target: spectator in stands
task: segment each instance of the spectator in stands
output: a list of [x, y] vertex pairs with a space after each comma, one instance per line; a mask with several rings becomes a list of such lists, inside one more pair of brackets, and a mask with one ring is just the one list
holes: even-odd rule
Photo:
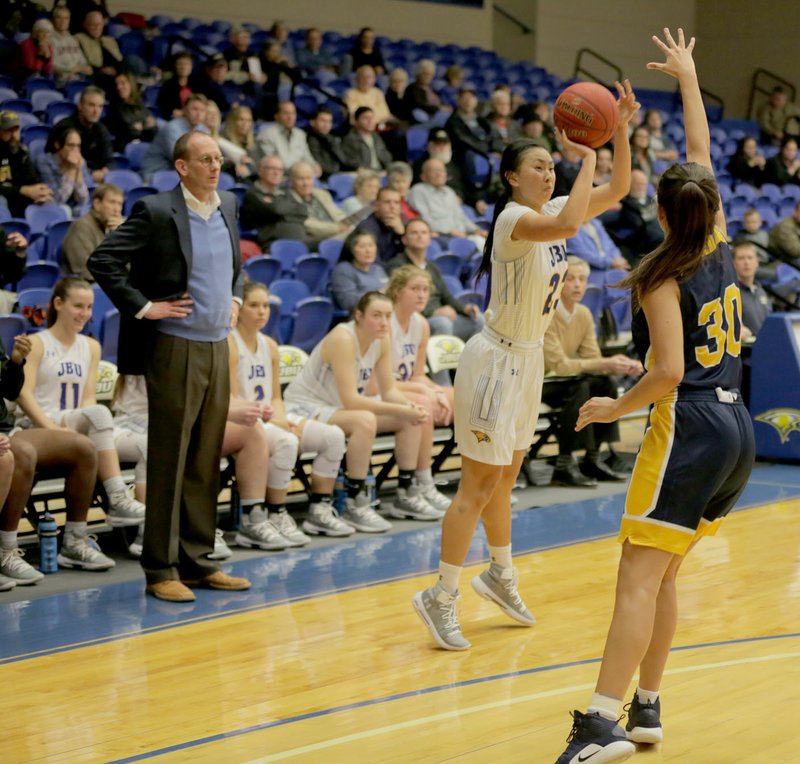
[[465, 73], [462, 67], [458, 65], [451, 65], [446, 68], [443, 77], [445, 84], [440, 93], [443, 103], [452, 109], [456, 108], [458, 100], [458, 93], [464, 82]]
[[462, 302], [453, 296], [446, 284], [438, 267], [427, 260], [427, 251], [431, 241], [431, 229], [422, 217], [408, 222], [402, 241], [405, 248], [403, 252], [390, 260], [387, 265], [390, 276], [396, 268], [405, 265], [413, 265], [428, 272], [431, 278], [431, 288], [429, 298], [422, 315], [428, 319], [431, 334], [446, 334], [455, 335], [466, 341], [483, 327], [483, 320], [480, 309], [476, 304]]
[[643, 124], [633, 130], [630, 141], [632, 165], [632, 168], [640, 170], [645, 173], [649, 182], [655, 184], [657, 180], [657, 175], [654, 170], [655, 154], [650, 145], [650, 134], [647, 128]]
[[741, 242], [734, 245], [732, 253], [734, 266], [742, 298], [742, 339], [746, 340], [756, 336], [768, 314], [772, 312], [772, 304], [770, 298], [756, 279], [759, 262], [755, 246], [749, 242]]
[[92, 194], [92, 207], [87, 213], [72, 223], [62, 243], [61, 271], [64, 276], [75, 275], [89, 282], [94, 282], [94, 277], [86, 266], [89, 256], [105, 237], [122, 223], [123, 190], [114, 184], [104, 183], [96, 186]]
[[[24, 552], [18, 545], [17, 530], [32, 488], [37, 470], [56, 468], [65, 472], [64, 498], [66, 507], [67, 530], [74, 531], [83, 528], [93, 496], [97, 477], [97, 450], [87, 436], [62, 428], [56, 429], [33, 428], [18, 430], [10, 437], [10, 450], [13, 457], [13, 475], [10, 489], [0, 512], [0, 591], [9, 588], [9, 584], [24, 585], [36, 584], [44, 576], [23, 559]], [[0, 344], [0, 432], [9, 433], [14, 427], [14, 418], [1, 399], [17, 400], [24, 383], [24, 366], [32, 345], [30, 336], [17, 336], [9, 356]]]
[[278, 104], [278, 89], [283, 80], [287, 79], [293, 83], [298, 82], [302, 76], [300, 70], [286, 63], [281, 53], [281, 46], [274, 40], [268, 40], [265, 45], [259, 57], [261, 68], [264, 75], [264, 81], [260, 89], [256, 110], [260, 118], [269, 121], [273, 120]]
[[459, 91], [458, 107], [448, 119], [445, 126], [452, 143], [453, 158], [468, 179], [471, 175], [469, 160], [470, 151], [485, 154], [499, 154], [503, 148], [503, 139], [489, 121], [477, 114], [478, 99], [474, 85], [464, 84]]
[[156, 121], [150, 110], [143, 102], [138, 84], [130, 73], [122, 73], [117, 75], [114, 81], [115, 88], [111, 96], [105, 119], [105, 125], [113, 136], [113, 145], [116, 151], [123, 152], [127, 144], [136, 141], [152, 141], [155, 136], [157, 129]]
[[788, 184], [800, 185], [800, 158], [798, 158], [798, 138], [787, 135], [782, 141], [779, 153], [768, 159], [765, 163], [763, 178], [763, 183], [771, 183], [781, 186]]
[[410, 220], [419, 217], [419, 212], [410, 205], [407, 200], [407, 195], [411, 187], [413, 178], [413, 171], [411, 166], [405, 162], [392, 162], [389, 166], [387, 173], [388, 187], [396, 191], [400, 196], [401, 209], [400, 216], [404, 225]]
[[[104, 23], [111, 17], [107, 8], [105, 0], [66, 0], [66, 4], [71, 13], [72, 18], [71, 23], [71, 30], [74, 34], [78, 32], [83, 28], [84, 20], [89, 12], [95, 11], [100, 13]], [[58, 0], [59, 4], [62, 1]]]
[[112, 137], [107, 127], [100, 121], [102, 116], [106, 100], [104, 91], [95, 86], [90, 86], [82, 90], [79, 98], [77, 113], [62, 120], [63, 124], [71, 126], [79, 132], [81, 139], [81, 149], [94, 182], [98, 183], [102, 182], [109, 168], [113, 153]]
[[157, 101], [157, 108], [160, 115], [163, 119], [170, 120], [181, 116], [187, 99], [193, 92], [190, 80], [193, 68], [193, 59], [189, 51], [181, 51], [175, 55], [172, 64], [172, 73], [167, 75], [160, 85]]
[[[422, 59], [416, 64], [416, 80], [408, 86], [404, 96], [406, 112], [410, 115], [413, 122], [424, 122], [430, 120], [440, 111], [451, 112], [452, 108], [443, 102], [441, 98], [432, 85], [436, 72], [436, 63], [429, 59]], [[421, 114], [413, 115], [416, 110], [424, 113], [425, 117]]]
[[221, 113], [227, 114], [231, 106], [224, 87], [228, 72], [228, 63], [222, 53], [217, 53], [208, 58], [199, 70], [194, 70], [189, 80], [193, 92], [205, 95], [207, 99], [216, 103]]
[[488, 116], [488, 120], [493, 129], [500, 135], [503, 145], [507, 144], [516, 139], [522, 137], [522, 130], [520, 124], [512, 116], [511, 91], [505, 86], [495, 88], [490, 97], [490, 112]]
[[568, 253], [579, 258], [596, 270], [622, 269], [629, 270], [630, 264], [621, 253], [619, 248], [614, 242], [599, 219], [593, 218], [582, 224], [577, 234], [566, 240]]
[[593, 186], [598, 186], [610, 181], [613, 164], [613, 149], [609, 146], [604, 146], [596, 149], [596, 164], [593, 182]]
[[87, 62], [92, 70], [93, 80], [106, 91], [111, 91], [113, 84], [113, 79], [119, 72], [132, 67], [126, 65], [116, 40], [108, 35], [104, 35], [105, 20], [102, 13], [98, 10], [91, 10], [86, 15], [82, 23], [82, 30], [75, 35]]
[[758, 188], [763, 182], [766, 159], [760, 151], [756, 139], [751, 136], [744, 136], [738, 142], [735, 152], [731, 157], [727, 166], [728, 171], [733, 178]]
[[[97, 476], [102, 482], [109, 499], [107, 522], [113, 526], [134, 526], [144, 522], [144, 505], [129, 496], [121, 475], [118, 455], [113, 444], [113, 420], [109, 408], [96, 403], [95, 384], [100, 356], [100, 345], [96, 340], [79, 333], [91, 316], [93, 293], [90, 285], [81, 279], [67, 278], [55, 285], [47, 313], [47, 329], [31, 337], [31, 350], [26, 363], [25, 379], [18, 401], [20, 410], [16, 422], [17, 426], [25, 429], [42, 428], [50, 431], [66, 429], [86, 435], [97, 449]], [[92, 570], [108, 569], [115, 565], [88, 537], [85, 516], [68, 522], [58, 563], [64, 567]]]
[[386, 170], [392, 161], [392, 156], [382, 138], [376, 129], [376, 118], [372, 109], [363, 105], [356, 110], [354, 125], [342, 141], [342, 151], [346, 164], [351, 167], [372, 169], [381, 172]]
[[763, 220], [757, 209], [749, 208], [742, 217], [742, 226], [735, 236], [734, 244], [742, 242], [749, 242], [754, 245], [759, 261], [759, 270], [756, 278], [772, 281], [776, 278], [775, 274], [776, 264], [769, 250], [769, 232], [763, 228]]
[[266, 80], [266, 76], [262, 70], [258, 57], [250, 50], [251, 42], [251, 34], [246, 28], [236, 26], [229, 31], [229, 47], [223, 52], [228, 65], [227, 79], [239, 86], [244, 94], [255, 97]]
[[[427, 411], [408, 400], [396, 387], [392, 373], [389, 331], [392, 309], [391, 299], [375, 291], [364, 294], [355, 309], [352, 321], [335, 326], [314, 350], [300, 373], [287, 387], [285, 397], [288, 413], [339, 426], [347, 435], [346, 470], [347, 500], [342, 520], [357, 530], [369, 533], [379, 533], [390, 529], [391, 525], [372, 509], [372, 498], [364, 485], [369, 465], [376, 432], [395, 432], [395, 454], [399, 472], [397, 493], [393, 499], [396, 509], [407, 509], [414, 497], [413, 487], [423, 425], [428, 417]], [[379, 397], [367, 395], [365, 390], [373, 373], [377, 378]], [[316, 532], [327, 532], [323, 526]]]
[[661, 112], [656, 109], [648, 109], [643, 116], [642, 124], [646, 128], [650, 135], [650, 147], [654, 154], [656, 159], [671, 162], [677, 161], [679, 155], [675, 145], [663, 131], [663, 122]]
[[654, 249], [664, 239], [664, 233], [658, 221], [655, 195], [649, 193], [649, 182], [645, 173], [640, 170], [632, 170], [630, 192], [622, 201], [620, 213], [616, 223], [609, 227], [616, 235], [621, 244], [628, 250], [630, 263], [635, 266], [641, 257]]
[[283, 64], [294, 67], [296, 61], [294, 47], [290, 39], [288, 26], [282, 21], [279, 20], [274, 22], [269, 31], [269, 40], [277, 43], [279, 47], [280, 53], [279, 59]]
[[359, 32], [350, 51], [342, 65], [342, 73], [346, 74], [356, 71], [363, 66], [370, 66], [376, 75], [385, 73], [385, 64], [381, 52], [375, 45], [375, 35], [374, 30], [368, 27], [364, 27]]
[[226, 160], [235, 166], [235, 176], [237, 180], [250, 178], [255, 175], [261, 155], [256, 142], [253, 127], [254, 121], [252, 111], [249, 106], [237, 105], [230, 110], [225, 120], [221, 135], [217, 136], [217, 141]]
[[426, 151], [421, 158], [414, 162], [413, 169], [413, 179], [415, 183], [421, 181], [422, 166], [430, 158], [439, 159], [444, 162], [447, 172], [447, 184], [461, 199], [475, 207], [481, 215], [486, 210], [486, 204], [481, 197], [479, 191], [465, 181], [464, 174], [459, 166], [453, 159], [453, 152], [449, 134], [444, 128], [432, 128], [429, 134]]
[[332, 133], [333, 123], [333, 113], [326, 106], [319, 106], [310, 121], [307, 133], [307, 142], [311, 155], [321, 169], [321, 177], [324, 181], [332, 174], [352, 169], [347, 163], [341, 145], [341, 139]]
[[256, 229], [258, 243], [265, 251], [274, 239], [294, 239], [300, 241], [307, 241], [305, 222], [309, 215], [305, 204], [283, 191], [284, 167], [279, 156], [264, 156], [260, 162], [258, 178], [245, 195], [240, 214], [241, 226], [246, 229]]
[[411, 187], [408, 196], [409, 204], [418, 211], [436, 235], [447, 238], [468, 238], [474, 242], [477, 249], [482, 249], [485, 243], [486, 230], [480, 228], [466, 215], [456, 194], [447, 184], [447, 172], [444, 162], [438, 159], [427, 159], [423, 166], [421, 182]]
[[398, 120], [405, 125], [412, 121], [411, 111], [408, 107], [405, 96], [408, 85], [408, 73], [403, 67], [396, 67], [389, 73], [388, 86], [385, 95], [387, 106], [391, 114]]
[[176, 142], [181, 135], [191, 131], [208, 132], [208, 128], [204, 125], [208, 102], [207, 97], [199, 93], [192, 93], [187, 99], [181, 115], [171, 120], [158, 131], [142, 161], [141, 174], [148, 183], [156, 171], [173, 169], [172, 154]]
[[19, 70], [20, 80], [33, 76], [52, 77], [54, 69], [54, 54], [52, 42], [53, 25], [48, 19], [40, 18], [34, 23], [29, 36], [19, 44], [20, 69]]
[[92, 179], [81, 151], [81, 136], [75, 128], [64, 124], [65, 120], [61, 120], [50, 133], [43, 153], [36, 157], [35, 163], [39, 174], [45, 184], [49, 186], [53, 194], [53, 201], [67, 205], [75, 218], [89, 197], [88, 187], [92, 184]]
[[533, 109], [525, 108], [520, 117], [521, 127], [523, 136], [535, 142], [535, 143], [551, 153], [555, 150], [555, 143], [548, 135], [546, 131], [546, 127], [540, 116]]
[[339, 261], [333, 269], [330, 280], [330, 288], [334, 301], [339, 308], [351, 313], [363, 295], [370, 291], [384, 291], [389, 281], [386, 271], [382, 265], [377, 262], [377, 246], [374, 236], [364, 229], [357, 228], [345, 239]]
[[335, 72], [337, 67], [336, 62], [331, 54], [322, 49], [323, 34], [317, 27], [311, 27], [306, 30], [305, 45], [295, 51], [296, 64], [306, 76], [314, 76], [321, 71]]
[[296, 162], [290, 169], [289, 184], [290, 188], [289, 195], [297, 202], [305, 207], [307, 216], [304, 222], [306, 243], [313, 248], [323, 239], [332, 238], [342, 238], [352, 230], [352, 225], [345, 220], [345, 214], [337, 207], [328, 191], [314, 187], [314, 167], [308, 162]]
[[373, 170], [362, 168], [357, 172], [353, 186], [353, 195], [341, 202], [340, 207], [348, 216], [360, 212], [366, 208], [368, 212], [363, 217], [367, 217], [372, 211], [372, 207], [380, 187], [380, 175]]
[[[261, 428], [269, 445], [269, 468], [266, 489], [266, 506], [243, 506], [246, 516], [235, 543], [245, 546], [262, 546], [258, 543], [268, 528], [258, 528], [259, 523], [269, 522], [287, 541], [289, 546], [303, 546], [310, 539], [299, 530], [285, 507], [287, 491], [298, 453], [316, 453], [311, 468], [311, 487], [309, 519], [303, 527], [315, 534], [329, 529], [324, 519], [333, 517], [332, 492], [345, 450], [345, 435], [339, 427], [309, 418], [288, 415], [281, 395], [279, 349], [275, 341], [261, 333], [269, 320], [270, 308], [268, 288], [263, 284], [250, 282], [244, 286], [244, 301], [236, 329], [228, 336], [231, 376], [237, 383], [232, 391], [233, 399], [255, 403], [264, 408]], [[342, 531], [349, 536], [353, 529], [345, 526]]]
[[380, 126], [397, 121], [396, 117], [390, 112], [384, 93], [375, 86], [376, 78], [375, 69], [369, 65], [363, 65], [356, 70], [355, 79], [355, 87], [347, 90], [344, 96], [344, 100], [349, 112], [352, 124], [356, 123], [358, 110], [365, 107], [372, 110], [375, 117], [376, 125]]
[[377, 243], [379, 261], [384, 263], [403, 251], [404, 246], [402, 240], [405, 227], [402, 221], [400, 195], [397, 191], [386, 187], [380, 189], [375, 201], [373, 214], [361, 222], [359, 227], [372, 233]]
[[292, 167], [300, 161], [312, 166], [315, 178], [320, 175], [321, 169], [314, 159], [309, 150], [306, 133], [296, 126], [297, 114], [295, 104], [290, 101], [284, 101], [279, 104], [275, 117], [276, 123], [262, 128], [258, 133], [256, 139], [263, 155], [279, 155], [285, 167]]
[[[594, 424], [576, 433], [575, 428], [581, 406], [593, 396], [617, 398], [617, 375], [639, 376], [644, 372], [641, 362], [620, 354], [603, 358], [596, 340], [596, 329], [591, 311], [579, 303], [585, 294], [590, 272], [589, 264], [570, 255], [561, 296], [554, 312], [554, 317], [544, 336], [544, 360], [546, 373], [575, 377], [574, 381], [564, 386], [545, 387], [541, 400], [551, 406], [560, 406], [558, 432], [559, 452], [552, 478], [554, 484], [575, 487], [595, 487], [599, 481], [624, 481], [621, 459], [615, 460], [610, 444], [619, 440], [619, 424]], [[601, 458], [600, 448], [604, 443], [609, 445], [608, 460]], [[586, 453], [579, 466], [573, 452], [584, 449]]]
[[71, 14], [69, 8], [63, 5], [56, 5], [52, 12], [52, 21], [54, 29], [51, 35], [51, 40], [53, 48], [53, 72], [57, 82], [61, 84], [78, 78], [84, 75], [91, 75], [92, 71], [77, 40], [69, 31]]
[[780, 220], [769, 232], [769, 247], [779, 259], [791, 262], [796, 267], [800, 268], [800, 202], [798, 202], [792, 215]]
[[[26, 273], [27, 239], [18, 232], [7, 233], [0, 222], [0, 285], [13, 285]], [[15, 306], [17, 296], [14, 292], [4, 289], [0, 289], [0, 315], [10, 314]], [[3, 414], [0, 410], [0, 421]]]
[[786, 136], [798, 137], [800, 133], [800, 109], [795, 103], [789, 103], [786, 91], [781, 86], [777, 86], [773, 89], [768, 102], [758, 111], [758, 120], [761, 130], [760, 143], [777, 146], [781, 146]]
[[17, 113], [12, 111], [0, 111], [0, 197], [7, 203], [11, 216], [23, 218], [26, 207], [32, 203], [40, 204], [52, 202], [54, 197], [52, 189], [42, 181], [38, 171], [21, 139], [20, 119]]

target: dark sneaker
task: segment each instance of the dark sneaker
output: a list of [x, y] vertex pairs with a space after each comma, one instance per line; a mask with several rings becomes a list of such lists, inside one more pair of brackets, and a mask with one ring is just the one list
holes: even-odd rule
[[597, 481], [583, 474], [576, 463], [572, 462], [568, 466], [555, 469], [552, 474], [551, 484], [569, 487], [588, 488], [593, 488], [597, 486]]
[[585, 477], [593, 478], [599, 481], [622, 481], [627, 480], [628, 475], [615, 472], [607, 463], [600, 461], [595, 462], [583, 460], [580, 465], [580, 470]]
[[605, 459], [605, 463], [615, 472], [624, 474], [632, 472], [633, 466], [633, 458], [636, 456], [632, 454], [628, 454], [628, 459], [613, 451], [609, 451], [608, 455]]
[[660, 698], [656, 699], [655, 703], [648, 702], [643, 704], [638, 700], [638, 695], [634, 693], [633, 699], [624, 709], [628, 714], [628, 720], [625, 728], [628, 739], [636, 743], [653, 744], [661, 742], [663, 738], [663, 731], [660, 720]]
[[610, 764], [627, 760], [636, 752], [636, 746], [626, 738], [624, 730], [617, 722], [603, 718], [598, 713], [584, 714], [576, 710], [572, 713], [573, 727], [567, 739], [568, 745], [566, 749], [557, 760], [555, 764], [582, 764], [586, 762], [593, 764]]

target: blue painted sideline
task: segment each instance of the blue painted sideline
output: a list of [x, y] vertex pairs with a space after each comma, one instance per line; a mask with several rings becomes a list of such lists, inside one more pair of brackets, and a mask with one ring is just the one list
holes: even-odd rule
[[[108, 764], [126, 764], [152, 758], [170, 753], [237, 737], [259, 731], [338, 713], [438, 692], [501, 680], [548, 672], [563, 669], [600, 663], [601, 657], [577, 661], [555, 664], [477, 678], [449, 684], [435, 686], [357, 702], [290, 717], [192, 740], [129, 757], [112, 761]], [[671, 652], [710, 649], [731, 645], [781, 640], [800, 637], [799, 633], [763, 636], [689, 645], [674, 648]]]

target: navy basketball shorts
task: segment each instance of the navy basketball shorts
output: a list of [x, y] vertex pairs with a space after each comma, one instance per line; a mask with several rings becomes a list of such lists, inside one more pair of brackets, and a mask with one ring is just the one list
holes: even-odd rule
[[684, 555], [695, 540], [703, 536], [715, 534], [723, 518], [731, 509], [743, 491], [753, 466], [755, 451], [751, 419], [739, 395], [733, 402], [722, 402], [714, 390], [684, 390], [676, 389], [654, 404], [632, 475], [620, 530], [619, 540]]

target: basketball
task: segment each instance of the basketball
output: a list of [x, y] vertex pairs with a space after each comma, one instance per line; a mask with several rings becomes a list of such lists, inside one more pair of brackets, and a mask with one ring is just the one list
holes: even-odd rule
[[553, 113], [553, 120], [556, 127], [565, 131], [568, 138], [575, 142], [594, 148], [600, 147], [611, 139], [617, 127], [618, 121], [618, 113], [616, 99], [608, 89], [601, 84], [581, 82], [571, 85], [560, 94], [556, 102]]

